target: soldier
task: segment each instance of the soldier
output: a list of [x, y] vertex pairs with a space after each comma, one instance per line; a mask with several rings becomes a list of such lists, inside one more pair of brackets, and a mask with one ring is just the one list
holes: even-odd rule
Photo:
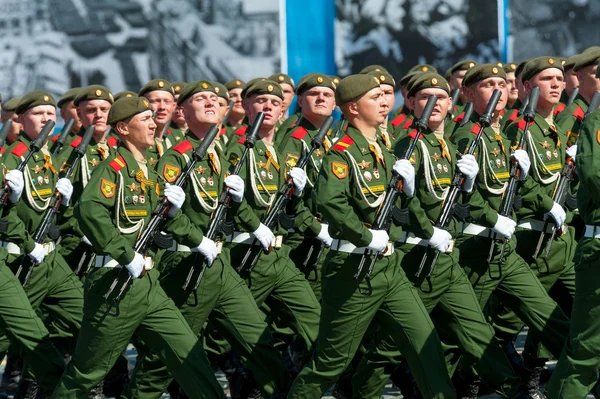
[[160, 158], [166, 150], [176, 144], [176, 140], [172, 142], [168, 134], [168, 129], [176, 104], [174, 97], [174, 91], [171, 83], [163, 79], [154, 79], [142, 87], [137, 95], [147, 98], [155, 114], [155, 121], [157, 125], [155, 141], [155, 145], [150, 147], [146, 153], [150, 166], [154, 168]]
[[[581, 128], [581, 139], [578, 144], [579, 148], [575, 159], [578, 177], [581, 183], [578, 193], [579, 212], [586, 224], [585, 236], [579, 241], [574, 257], [577, 286], [574, 301], [570, 336], [549, 383], [548, 399], [567, 398], [585, 398], [597, 381], [600, 367], [598, 352], [598, 319], [594, 315], [599, 307], [598, 300], [597, 257], [600, 252], [599, 241], [599, 200], [598, 180], [600, 141], [600, 110], [590, 114]], [[596, 77], [600, 79], [600, 72], [596, 72]]]
[[515, 70], [515, 85], [518, 91], [518, 97], [513, 104], [512, 110], [508, 111], [503, 115], [502, 124], [502, 131], [503, 131], [520, 116], [519, 112], [519, 108], [521, 108], [527, 96], [521, 77], [524, 68], [529, 60], [525, 60], [519, 64]]
[[184, 88], [187, 83], [182, 81], [176, 81], [171, 83], [175, 94], [174, 96], [175, 102], [175, 108], [173, 112], [171, 122], [169, 128], [167, 132], [170, 141], [175, 145], [182, 141], [188, 128], [181, 107], [177, 106], [177, 101], [180, 95], [181, 90]]
[[[76, 350], [54, 393], [53, 398], [85, 398], [89, 389], [102, 380], [129, 342], [134, 333], [161, 358], [184, 388], [193, 398], [224, 398], [222, 390], [215, 378], [200, 343], [174, 304], [166, 295], [158, 282], [159, 272], [153, 267], [152, 252], [145, 257], [133, 249], [134, 243], [150, 219], [153, 210], [164, 195], [171, 205], [165, 229], [184, 243], [192, 232], [180, 209], [186, 198], [181, 187], [168, 185], [163, 189], [154, 170], [148, 166], [144, 152], [154, 144], [156, 126], [148, 100], [142, 97], [121, 98], [112, 106], [107, 122], [115, 129], [121, 140], [115, 154], [98, 166], [77, 204], [75, 213], [82, 231], [89, 239], [97, 255], [96, 265], [86, 280], [84, 317]], [[132, 279], [128, 289], [124, 292], [119, 314], [115, 314], [113, 299], [118, 289], [106, 300], [102, 297], [117, 277], [123, 275], [121, 267], [125, 267]], [[121, 277], [119, 287], [125, 281]]]
[[[566, 103], [571, 95], [571, 94], [574, 89], [579, 87], [579, 81], [577, 75], [573, 69], [579, 58], [579, 53], [568, 58], [563, 65], [565, 72], [565, 88], [561, 97], [561, 103]], [[560, 111], [558, 112], [562, 111], [559, 107], [556, 108]]]
[[[531, 268], [544, 287], [567, 315], [571, 315], [572, 301], [575, 290], [575, 272], [572, 258], [576, 247], [573, 228], [564, 224], [572, 218], [560, 205], [553, 200], [553, 194], [560, 177], [566, 154], [575, 155], [576, 146], [566, 147], [567, 139], [566, 134], [553, 123], [553, 109], [559, 102], [564, 82], [563, 68], [554, 57], [538, 57], [527, 62], [521, 76], [525, 90], [529, 93], [533, 87], [540, 87], [540, 93], [534, 122], [529, 127], [527, 142], [527, 149], [532, 166], [527, 183], [534, 185], [526, 195], [522, 195], [522, 204], [517, 213], [517, 229], [515, 234], [517, 241], [517, 254], [529, 262]], [[524, 352], [524, 369], [529, 375], [529, 386], [537, 386], [543, 366], [550, 355], [547, 351], [539, 348], [539, 334], [529, 331]], [[497, 307], [491, 311], [497, 336], [504, 342], [504, 348], [511, 346], [513, 339], [523, 327], [523, 322], [512, 312]], [[562, 232], [554, 238], [549, 254], [545, 257], [545, 250], [550, 233], [546, 237], [537, 256], [533, 256], [547, 217]], [[507, 138], [515, 145], [519, 140], [526, 122], [522, 118], [513, 123], [505, 130]]]
[[[283, 394], [287, 391], [289, 381], [283, 360], [273, 345], [273, 340], [267, 325], [248, 288], [231, 265], [229, 248], [222, 248], [226, 235], [221, 233], [216, 243], [202, 234], [208, 229], [222, 189], [226, 184], [233, 201], [226, 220], [232, 223], [235, 217], [242, 223], [250, 223], [250, 210], [244, 198], [244, 182], [237, 174], [226, 177], [228, 164], [223, 152], [218, 154], [214, 144], [209, 150], [208, 158], [194, 164], [195, 169], [184, 189], [187, 199], [182, 208], [183, 213], [188, 217], [192, 232], [189, 237], [194, 244], [191, 248], [177, 239], [162, 258], [160, 282], [166, 293], [175, 303], [195, 335], [199, 335], [209, 317], [212, 325], [223, 335], [236, 351], [246, 359], [246, 366], [257, 379], [266, 397]], [[194, 147], [198, 146], [210, 128], [219, 122], [219, 98], [214, 85], [207, 81], [198, 81], [187, 84], [181, 92], [178, 103], [184, 110], [190, 129], [181, 143], [166, 152], [159, 162], [157, 170], [168, 183], [174, 182], [187, 163]], [[172, 378], [157, 354], [146, 352], [137, 364], [135, 374], [127, 393], [128, 397], [159, 397]], [[195, 294], [192, 290], [206, 257], [210, 263], [216, 257], [212, 267], [208, 268], [199, 287], [198, 303], [194, 303]], [[187, 289], [182, 289], [191, 268], [195, 271]], [[195, 392], [186, 391], [191, 398]], [[203, 255], [198, 257], [193, 252], [199, 252]]]
[[423, 73], [419, 71], [417, 71], [406, 75], [399, 80], [398, 85], [400, 89], [404, 101], [403, 105], [396, 110], [392, 115], [391, 119], [391, 123], [394, 128], [403, 128], [404, 124], [411, 123], [413, 118], [413, 113], [406, 99], [407, 87], [408, 82], [417, 75], [421, 74]]
[[224, 155], [225, 149], [227, 145], [232, 132], [232, 128], [226, 125], [224, 120], [226, 115], [229, 110], [229, 92], [225, 86], [217, 82], [211, 82], [215, 89], [218, 98], [219, 106], [219, 117], [218, 121], [219, 133], [219, 145], [221, 148], [221, 154]]
[[122, 91], [118, 93], [117, 93], [112, 97], [114, 97], [114, 101], [116, 101], [122, 98], [127, 97], [136, 97], [139, 95], [135, 92], [131, 91]]
[[519, 96], [519, 92], [518, 88], [516, 84], [516, 78], [515, 74], [517, 66], [517, 64], [511, 62], [504, 65], [504, 70], [506, 74], [507, 92], [506, 110], [513, 109], [514, 105], [517, 100]]
[[478, 64], [472, 60], [463, 60], [455, 64], [447, 70], [445, 76], [450, 86], [451, 90], [460, 89], [459, 100], [456, 104], [455, 108], [451, 110], [451, 118], [453, 119], [462, 113], [465, 105], [467, 101], [467, 97], [462, 88], [462, 83], [465, 75], [469, 69]]
[[81, 88], [77, 87], [69, 89], [67, 92], [66, 91], [57, 103], [60, 113], [61, 117], [65, 122], [72, 118], [74, 122], [69, 135], [69, 139], [73, 139], [71, 138], [78, 133], [81, 128], [81, 121], [78, 115], [77, 106], [73, 103], [78, 94]]
[[[396, 83], [392, 76], [386, 72], [370, 72], [369, 74], [377, 78], [381, 83], [381, 87], [384, 93], [388, 107], [388, 111], [390, 111], [394, 108], [395, 100], [395, 91]], [[390, 114], [387, 114], [384, 122], [379, 128], [382, 139], [388, 149], [392, 148], [398, 138], [396, 135], [395, 128], [389, 119]]]
[[9, 100], [2, 104], [2, 111], [0, 116], [0, 120], [3, 124], [10, 120], [12, 121], [11, 128], [6, 138], [4, 146], [0, 150], [0, 157], [2, 153], [3, 154], [8, 146], [16, 141], [21, 130], [22, 130], [22, 126], [19, 121], [19, 117], [15, 111], [21, 97], [16, 97]]
[[[404, 184], [402, 200], [414, 194], [414, 170], [407, 160], [397, 161], [378, 136], [377, 131], [388, 112], [385, 98], [378, 79], [370, 75], [351, 75], [340, 82], [336, 91], [336, 101], [350, 124], [345, 134], [324, 158], [323, 166], [315, 184], [317, 206], [329, 223], [329, 232], [335, 240], [324, 264], [322, 311], [316, 350], [310, 363], [302, 370], [291, 389], [288, 398], [319, 398], [339, 377], [352, 359], [371, 321], [376, 317], [394, 338], [394, 342], [408, 358], [420, 388], [426, 397], [453, 398], [455, 394], [445, 369], [440, 342], [432, 323], [415, 290], [399, 267], [400, 259], [390, 242], [400, 237], [400, 229], [394, 225], [389, 231], [368, 229], [375, 217], [378, 207], [384, 199], [385, 188], [394, 171], [403, 177]], [[354, 276], [360, 258], [366, 249], [373, 251], [377, 257], [371, 280], [372, 296], [362, 294]], [[366, 284], [363, 280], [359, 287], [366, 290]]]
[[280, 120], [282, 121], [288, 117], [288, 111], [289, 107], [293, 101], [294, 97], [295, 85], [294, 80], [288, 75], [281, 73], [276, 73], [268, 77], [268, 79], [277, 82], [280, 86], [283, 92], [284, 97], [282, 107], [282, 115]]
[[225, 83], [225, 87], [226, 87], [230, 95], [230, 99], [234, 101], [234, 106], [230, 114], [228, 120], [224, 122], [227, 126], [231, 126], [233, 130], [237, 130], [241, 126], [243, 121], [245, 117], [245, 111], [242, 105], [242, 98], [241, 94], [242, 90], [246, 83], [244, 81], [237, 79], [232, 79]]

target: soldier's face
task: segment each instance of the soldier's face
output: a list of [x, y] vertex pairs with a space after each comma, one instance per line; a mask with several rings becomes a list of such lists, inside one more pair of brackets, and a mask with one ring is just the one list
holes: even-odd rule
[[229, 91], [230, 99], [234, 101], [234, 106], [232, 111], [231, 114], [240, 115], [244, 115], [245, 111], [242, 104], [242, 99], [241, 95], [242, 89], [240, 88], [234, 88]]
[[579, 84], [579, 88], [580, 92], [584, 93], [589, 96], [593, 95], [594, 92], [600, 90], [600, 79], [596, 78], [597, 65], [591, 65], [580, 69], [576, 74]]
[[253, 95], [246, 99], [244, 103], [246, 112], [250, 122], [253, 123], [259, 111], [264, 113], [263, 130], [269, 130], [275, 127], [277, 122], [283, 113], [283, 100], [277, 96], [269, 94], [259, 94], [257, 95]]
[[127, 122], [117, 122], [117, 130], [123, 138], [123, 140], [139, 149], [147, 148], [154, 145], [154, 137], [157, 126], [153, 118], [153, 113], [150, 109], [134, 116]]
[[88, 101], [83, 101], [78, 104], [77, 112], [80, 118], [82, 126], [86, 129], [92, 125], [95, 127], [94, 134], [95, 137], [102, 137], [108, 128], [107, 121], [108, 116], [111, 106], [111, 102], [104, 100], [90, 100]]
[[23, 130], [30, 139], [35, 139], [39, 134], [45, 124], [49, 121], [56, 121], [56, 108], [51, 105], [40, 105], [30, 109], [20, 116], [20, 120], [23, 126]]
[[284, 100], [283, 101], [283, 108], [282, 113], [285, 113], [292, 102], [294, 97], [294, 91], [293, 87], [289, 84], [285, 83], [281, 83], [280, 85], [283, 91]]
[[68, 103], [63, 105], [60, 109], [60, 114], [63, 120], [67, 122], [70, 118], [74, 120], [74, 124], [72, 130], [76, 132], [79, 131], [82, 126], [81, 120], [78, 115], [77, 108], [75, 106], [73, 101], [68, 102]]
[[574, 88], [579, 87], [579, 81], [577, 77], [577, 74], [572, 70], [574, 69], [569, 69], [565, 74], [565, 88], [569, 94], [570, 93], [571, 93]]
[[[452, 90], [457, 89], [461, 89], [462, 87], [462, 83], [466, 74], [467, 70], [458, 70], [460, 71], [455, 71], [451, 76], [449, 82], [448, 82]], [[463, 101], [463, 102], [467, 100], [465, 93], [461, 90], [460, 97], [461, 101]]]
[[[362, 96], [355, 104], [356, 104], [355, 110], [350, 112], [356, 111], [360, 118], [366, 122], [369, 126], [378, 127], [385, 122], [386, 118], [390, 111], [385, 95], [381, 87], [375, 87]], [[351, 108], [353, 108], [351, 103]]]
[[15, 112], [3, 112], [0, 120], [4, 123], [9, 120], [13, 121], [12, 122], [11, 126], [6, 139], [8, 143], [12, 143], [16, 141], [19, 134], [23, 127], [19, 120], [20, 120], [18, 116]]
[[508, 94], [506, 81], [502, 78], [498, 77], [491, 77], [477, 82], [469, 87], [468, 94], [469, 99], [473, 104], [473, 108], [479, 115], [483, 114], [494, 91], [497, 89], [501, 91], [501, 96], [496, 107], [496, 111], [498, 112], [506, 107]]
[[518, 98], [518, 93], [519, 95], [518, 89], [516, 84], [516, 80], [514, 72], [508, 72], [507, 75], [507, 85], [506, 83], [508, 96], [507, 101], [510, 104], [514, 103]]
[[391, 112], [394, 107], [395, 103], [395, 99], [394, 88], [393, 86], [385, 84], [380, 85], [380, 86], [385, 96], [388, 107], [388, 115], [390, 111]]
[[538, 107], [546, 107], [553, 106], [559, 103], [562, 91], [564, 87], [564, 81], [563, 72], [556, 68], [548, 68], [537, 74], [530, 80], [523, 83], [528, 94], [530, 93], [532, 88], [536, 86], [540, 87], [540, 95], [538, 101]]
[[438, 98], [430, 118], [430, 123], [437, 125], [445, 120], [452, 101], [449, 95], [445, 90], [437, 88], [427, 88], [416, 93], [414, 97], [410, 97], [409, 100], [412, 104], [414, 111], [414, 115], [418, 118], [420, 118], [430, 96], [434, 96]]
[[214, 125], [219, 122], [220, 114], [220, 107], [217, 95], [215, 93], [208, 91], [205, 91], [196, 93], [186, 100], [182, 105], [187, 124], [191, 127], [198, 127], [208, 125]]
[[335, 103], [334, 92], [332, 89], [325, 87], [314, 87], [308, 90], [307, 90], [298, 97], [298, 103], [302, 109], [303, 116], [310, 118], [311, 116], [324, 117], [330, 116], [336, 106]]
[[219, 110], [219, 123], [223, 123], [224, 121], [225, 115], [228, 111], [229, 110], [228, 101], [227, 99], [220, 97], [218, 97], [218, 102], [220, 107]]
[[156, 112], [156, 116], [155, 120], [158, 125], [164, 126], [171, 120], [174, 109], [175, 103], [174, 96], [170, 93], [166, 91], [160, 90], [154, 90], [144, 95], [148, 100], [151, 109]]
[[172, 116], [172, 121], [176, 123], [179, 127], [185, 124], [185, 117], [183, 109], [181, 106], [176, 106]]

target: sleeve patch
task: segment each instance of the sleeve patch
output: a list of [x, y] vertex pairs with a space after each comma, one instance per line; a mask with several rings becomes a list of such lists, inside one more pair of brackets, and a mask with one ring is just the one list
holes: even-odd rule
[[331, 166], [333, 174], [339, 179], [343, 179], [347, 177], [348, 171], [348, 167], [346, 164], [339, 162], [332, 162]]
[[116, 189], [116, 184], [110, 181], [105, 179], [101, 179], [101, 191], [104, 196], [108, 199], [113, 197], [115, 195]]
[[169, 164], [165, 164], [165, 165], [163, 169], [163, 176], [167, 182], [171, 183], [175, 182], [175, 181], [179, 175], [181, 170], [180, 168], [174, 165]]
[[232, 152], [229, 157], [228, 162], [235, 167], [239, 161], [240, 160], [240, 156], [235, 153]]
[[298, 162], [299, 158], [300, 157], [296, 155], [291, 153], [287, 153], [285, 161], [285, 163], [288, 167], [292, 168], [296, 166]]

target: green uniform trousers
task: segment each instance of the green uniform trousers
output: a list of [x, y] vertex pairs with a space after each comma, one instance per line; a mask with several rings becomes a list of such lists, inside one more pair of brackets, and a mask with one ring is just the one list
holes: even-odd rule
[[574, 399], [585, 398], [598, 379], [598, 374], [600, 367], [600, 282], [598, 278], [600, 262], [600, 240], [592, 238], [581, 238], [574, 258], [575, 262], [576, 280], [577, 289], [575, 294], [569, 338], [549, 383], [548, 394], [548, 399], [563, 398]]
[[[546, 246], [546, 242], [542, 244], [542, 249], [534, 261], [532, 255], [538, 242], [541, 233], [536, 231], [518, 229], [515, 235], [518, 243], [517, 252], [525, 261], [530, 262], [530, 267], [536, 276], [549, 294], [559, 305], [568, 317], [571, 313], [575, 288], [575, 273], [573, 259], [577, 244], [574, 238], [574, 228], [569, 227], [567, 233], [555, 239], [548, 257], [544, 259], [544, 253]], [[493, 325], [499, 338], [507, 340], [517, 335], [523, 327], [524, 323], [515, 312], [507, 308], [502, 302], [502, 298], [497, 297], [490, 305], [490, 316], [493, 321]], [[550, 353], [540, 343], [540, 337], [534, 331], [528, 334], [524, 350], [524, 357], [530, 359], [545, 359], [550, 357]]]
[[[208, 320], [226, 339], [237, 353], [246, 358], [245, 367], [252, 371], [265, 396], [271, 396], [277, 392], [286, 391], [290, 383], [282, 357], [273, 345], [273, 339], [265, 322], [263, 313], [259, 310], [246, 284], [229, 264], [229, 253], [225, 249], [211, 267], [206, 271], [198, 291], [198, 305], [194, 303], [192, 289], [198, 275], [200, 262], [194, 262], [194, 254], [183, 252], [166, 252], [162, 258], [163, 262], [160, 282], [166, 293], [175, 302], [194, 334], [198, 336]], [[128, 387], [126, 396], [140, 398], [159, 398], [173, 379], [157, 354], [148, 351], [136, 366], [134, 377]], [[181, 289], [193, 264], [197, 267], [188, 290]], [[199, 259], [203, 262], [203, 257], [199, 254]]]
[[[458, 346], [462, 352], [467, 363], [473, 365], [480, 376], [503, 396], [511, 396], [518, 388], [519, 380], [494, 335], [493, 329], [486, 321], [473, 288], [463, 269], [458, 262], [459, 252], [456, 248], [451, 254], [441, 254], [430, 279], [425, 278], [429, 270], [424, 270], [418, 280], [415, 275], [425, 251], [424, 246], [402, 245], [402, 250], [406, 252], [402, 265], [408, 277], [417, 288], [418, 293], [427, 311], [435, 322], [441, 337], [446, 343]], [[380, 328], [375, 338], [371, 343], [353, 379], [353, 390], [356, 398], [378, 398], [388, 380], [391, 367], [400, 363], [402, 355], [406, 355], [401, 348], [395, 347], [388, 328]], [[416, 372], [408, 362], [413, 374]], [[422, 394], [427, 397], [426, 391], [421, 390]]]
[[[374, 320], [388, 332], [394, 346], [400, 349], [407, 358], [421, 392], [428, 398], [452, 398], [456, 396], [445, 367], [441, 344], [432, 322], [415, 289], [409, 281], [400, 266], [401, 253], [396, 252], [389, 257], [380, 257], [375, 264], [371, 280], [372, 294], [366, 295], [359, 292], [359, 287], [354, 275], [362, 255], [330, 251], [324, 263], [322, 280], [323, 294], [319, 334], [313, 358], [301, 372], [294, 383], [288, 397], [302, 399], [319, 398], [336, 381], [352, 360], [370, 324]], [[366, 289], [366, 284], [363, 280], [360, 285], [362, 289]]]
[[[53, 398], [87, 398], [89, 390], [102, 381], [135, 334], [165, 363], [191, 398], [224, 398], [223, 390], [216, 379], [201, 344], [171, 299], [165, 294], [158, 281], [158, 270], [152, 270], [142, 277], [134, 280], [123, 295], [120, 305], [120, 314], [116, 316], [114, 306], [104, 300], [103, 296], [121, 269], [109, 268], [95, 268], [86, 279], [84, 303], [84, 316], [80, 333], [75, 352], [54, 393]], [[123, 272], [121, 281], [125, 281]]]
[[62, 356], [51, 342], [48, 331], [41, 320], [33, 309], [21, 285], [9, 268], [3, 262], [0, 266], [0, 331], [6, 335], [15, 349], [19, 350], [25, 361], [30, 367], [32, 373], [42, 389], [46, 391], [52, 391], [65, 368], [65, 364]]
[[[318, 253], [319, 251], [318, 240], [311, 238], [306, 238], [302, 235], [300, 239], [294, 235], [294, 241], [289, 240], [285, 243], [291, 247], [290, 256], [292, 261], [305, 275], [318, 300], [321, 301], [321, 271], [323, 262], [329, 249], [324, 247], [319, 259], [317, 259]], [[312, 246], [312, 252], [307, 262], [311, 248]], [[307, 263], [307, 267], [303, 267], [305, 263]]]

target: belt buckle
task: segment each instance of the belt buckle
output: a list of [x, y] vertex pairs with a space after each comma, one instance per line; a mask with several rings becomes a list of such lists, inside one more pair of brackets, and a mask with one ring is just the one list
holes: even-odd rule
[[283, 236], [281, 235], [276, 235], [273, 241], [272, 247], [277, 249], [282, 247]]
[[216, 241], [216, 245], [218, 253], [219, 254], [223, 253], [222, 252], [223, 247], [224, 243], [221, 241]]
[[144, 270], [148, 271], [153, 269], [153, 261], [152, 257], [146, 256], [144, 257], [145, 261], [144, 266]]
[[386, 257], [391, 256], [394, 252], [394, 246], [392, 242], [388, 242], [385, 250], [382, 254], [382, 256]]
[[454, 247], [455, 243], [455, 241], [453, 238], [451, 241], [450, 239], [450, 244], [448, 248], [445, 252], [445, 253], [449, 253], [448, 254], [453, 252]]
[[52, 243], [46, 243], [42, 244], [42, 246], [44, 249], [46, 257], [51, 251], [52, 247], [51, 248]]

